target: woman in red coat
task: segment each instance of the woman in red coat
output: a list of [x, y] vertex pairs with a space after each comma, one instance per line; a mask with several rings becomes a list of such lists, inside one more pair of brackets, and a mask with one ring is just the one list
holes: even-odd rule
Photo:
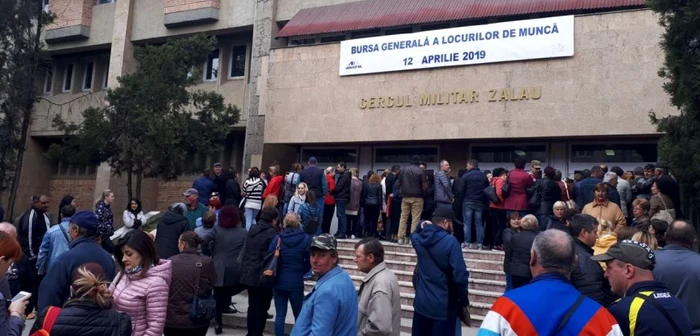
[[510, 183], [510, 190], [504, 202], [504, 206], [508, 214], [511, 212], [519, 212], [523, 216], [527, 215], [528, 201], [527, 188], [532, 186], [534, 182], [531, 176], [524, 170], [525, 166], [525, 159], [519, 157], [514, 161], [515, 169], [510, 172], [507, 177], [507, 182]]

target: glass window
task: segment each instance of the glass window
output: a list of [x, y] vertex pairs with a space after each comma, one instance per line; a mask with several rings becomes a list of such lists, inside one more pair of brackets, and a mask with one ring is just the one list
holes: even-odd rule
[[443, 29], [450, 28], [450, 24], [448, 23], [440, 23], [442, 24], [437, 24], [427, 25], [421, 26], [420, 30], [423, 31], [429, 31]]
[[52, 89], [53, 77], [53, 67], [54, 66], [50, 65], [46, 68], [44, 87], [44, 93], [51, 93]]
[[344, 35], [337, 35], [335, 36], [331, 36], [321, 37], [320, 43], [326, 43], [339, 42], [345, 40], [346, 36]]
[[547, 162], [547, 153], [545, 145], [531, 145], [527, 146], [519, 145], [499, 145], [497, 146], [472, 146], [471, 153], [471, 158], [481, 162], [508, 163], [513, 163], [515, 159], [519, 157], [523, 158], [527, 161], [536, 160], [543, 162]]
[[418, 154], [423, 162], [430, 163], [438, 162], [438, 147], [417, 147], [415, 148], [377, 148], [376, 150], [375, 163], [408, 163], [411, 157]]
[[85, 65], [83, 83], [83, 91], [89, 91], [92, 87], [93, 71], [94, 63], [92, 62], [87, 62]]
[[303, 149], [302, 162], [308, 162], [309, 158], [313, 156], [321, 163], [333, 163], [344, 162], [349, 164], [357, 162], [357, 150], [353, 148], [332, 148], [328, 149]]
[[99, 5], [100, 4], [104, 4], [116, 2], [116, 0], [97, 0], [97, 4]]
[[386, 29], [385, 31], [385, 35], [390, 35], [413, 33], [413, 28], [411, 27], [403, 27], [405, 28]]
[[205, 81], [214, 81], [218, 78], [219, 60], [219, 49], [216, 49], [209, 55], [205, 69]]
[[656, 162], [658, 158], [657, 144], [588, 144], [584, 145], [572, 145], [571, 162], [587, 163], [618, 162]]
[[107, 88], [108, 86], [109, 65], [109, 62], [107, 62], [105, 66], [105, 68], [103, 78], [103, 88]]
[[73, 68], [73, 64], [66, 64], [65, 68], [63, 86], [63, 91], [68, 93], [71, 89], [72, 84]]
[[230, 78], [238, 77], [242, 77], [245, 75], [246, 57], [246, 46], [245, 45], [241, 46], [234, 46], [232, 52], [231, 64], [230, 69]]
[[380, 36], [380, 30], [378, 29], [371, 29], [373, 30], [368, 30], [356, 32], [351, 33], [351, 35], [352, 39], [363, 38], [369, 37]]
[[315, 38], [307, 38], [305, 39], [297, 39], [291, 40], [289, 44], [290, 46], [307, 45], [311, 45], [315, 44]]

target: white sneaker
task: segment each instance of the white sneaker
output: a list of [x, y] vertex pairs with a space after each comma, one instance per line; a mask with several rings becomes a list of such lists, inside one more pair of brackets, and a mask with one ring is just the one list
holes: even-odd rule
[[351, 239], [356, 239], [356, 236], [355, 235], [351, 235]]
[[398, 242], [399, 245], [403, 245], [404, 243], [404, 239], [399, 239]]
[[462, 249], [468, 249], [469, 245], [466, 243], [462, 243], [461, 246]]

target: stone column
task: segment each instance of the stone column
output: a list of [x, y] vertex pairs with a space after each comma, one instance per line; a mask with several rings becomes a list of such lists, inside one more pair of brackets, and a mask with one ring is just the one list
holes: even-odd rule
[[243, 158], [243, 165], [241, 175], [246, 175], [248, 169], [253, 166], [261, 167], [262, 161], [264, 135], [266, 104], [265, 96], [267, 83], [268, 63], [271, 48], [275, 42], [274, 38], [279, 30], [276, 20], [276, 0], [255, 0], [255, 16], [249, 75], [249, 84], [247, 102], [244, 112], [246, 119], [246, 131]]
[[[131, 41], [131, 35], [133, 16], [133, 5], [135, 0], [120, 0], [115, 3], [115, 10], [113, 31], [109, 62], [108, 87], [114, 88], [119, 84], [117, 79], [118, 77], [136, 70], [136, 62], [134, 58], [134, 47]], [[98, 168], [96, 174], [95, 195], [95, 199], [99, 198], [104, 190], [110, 188], [111, 168], [107, 163], [102, 163]]]

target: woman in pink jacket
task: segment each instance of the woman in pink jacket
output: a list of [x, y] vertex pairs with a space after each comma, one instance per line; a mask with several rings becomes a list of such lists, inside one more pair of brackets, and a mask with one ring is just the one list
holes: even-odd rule
[[167, 314], [167, 307], [172, 266], [170, 260], [159, 260], [153, 241], [146, 233], [138, 230], [129, 232], [116, 246], [114, 256], [119, 265], [121, 270], [110, 287], [114, 300], [114, 309], [128, 314], [132, 321], [133, 335], [146, 336], [162, 336]]

